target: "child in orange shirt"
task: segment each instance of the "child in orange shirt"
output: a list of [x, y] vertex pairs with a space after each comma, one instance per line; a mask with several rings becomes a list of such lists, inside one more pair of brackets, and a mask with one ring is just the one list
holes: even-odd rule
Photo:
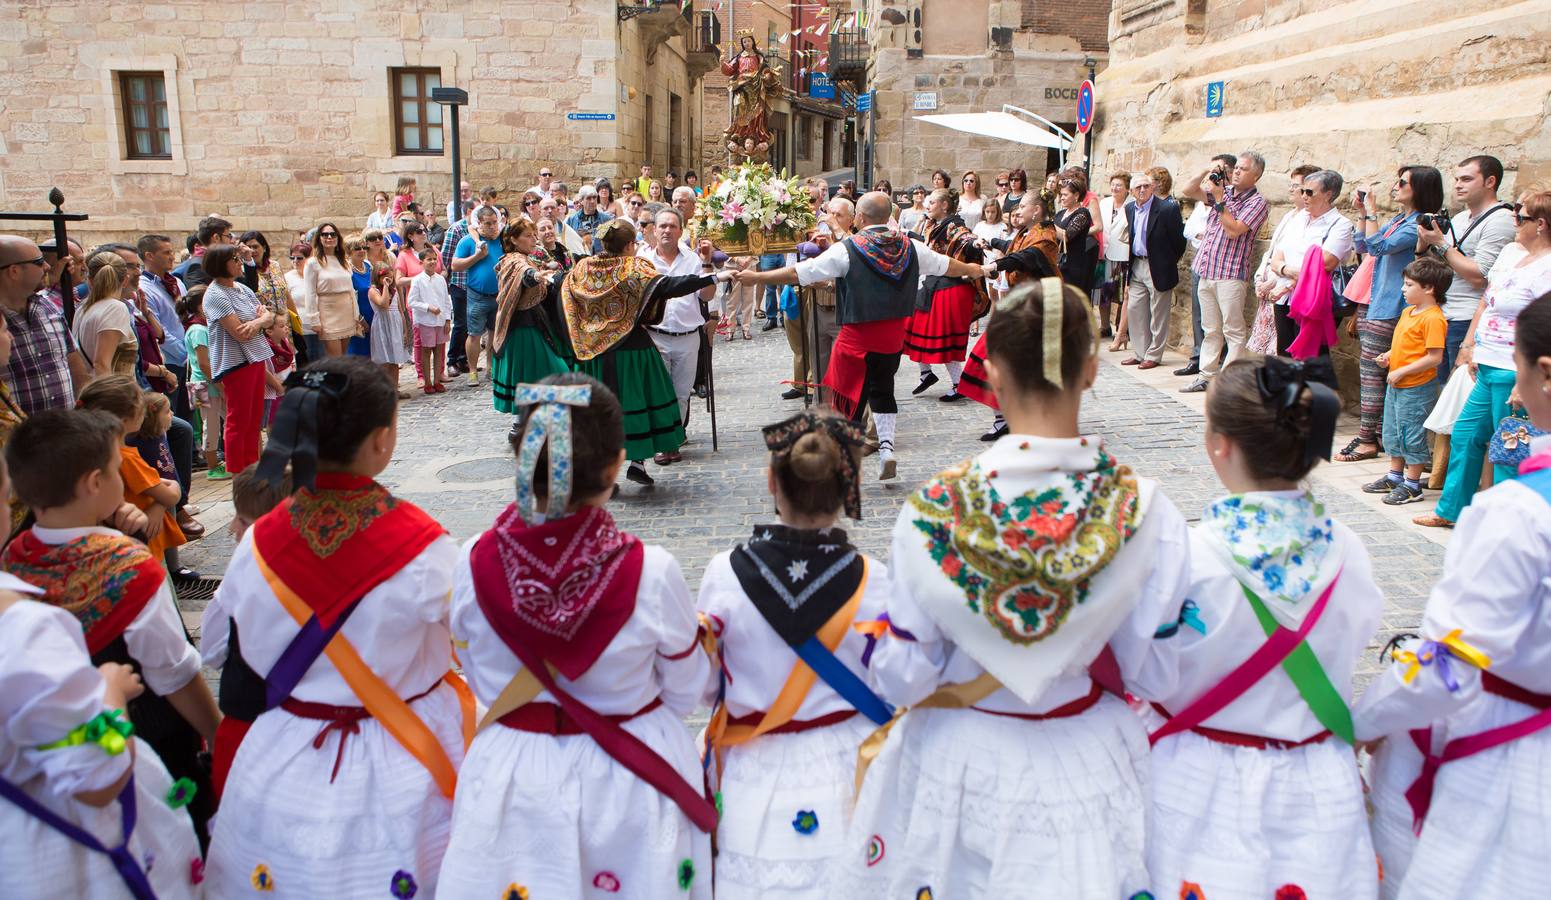
[[1365, 493], [1383, 493], [1386, 505], [1402, 505], [1422, 500], [1421, 472], [1430, 455], [1424, 423], [1438, 397], [1437, 367], [1442, 363], [1448, 323], [1438, 304], [1454, 279], [1450, 266], [1435, 258], [1427, 256], [1415, 258], [1403, 271], [1403, 295], [1407, 304], [1397, 322], [1390, 351], [1375, 358], [1378, 365], [1389, 369], [1381, 439], [1391, 455], [1391, 471], [1383, 478], [1362, 487]]
[[[187, 542], [172, 512], [181, 498], [181, 487], [177, 481], [160, 477], [159, 473], [144, 461], [135, 448], [124, 442], [121, 447], [120, 475], [124, 483], [124, 499], [146, 513], [148, 522], [144, 536], [147, 548], [155, 559], [163, 560], [166, 551]], [[123, 421], [122, 441], [140, 429], [146, 415], [146, 403], [142, 392], [131, 375], [111, 375], [97, 378], [88, 384], [79, 397], [79, 407], [107, 412]]]

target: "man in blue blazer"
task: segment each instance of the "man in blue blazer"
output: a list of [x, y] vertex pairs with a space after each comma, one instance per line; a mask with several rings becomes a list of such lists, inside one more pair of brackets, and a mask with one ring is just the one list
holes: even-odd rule
[[1126, 203], [1125, 211], [1131, 243], [1131, 277], [1127, 292], [1129, 335], [1133, 356], [1121, 363], [1144, 370], [1157, 367], [1160, 363], [1168, 335], [1172, 291], [1179, 281], [1178, 263], [1186, 248], [1183, 219], [1177, 202], [1167, 197], [1155, 197], [1155, 183], [1151, 174], [1144, 170], [1131, 178], [1132, 199]]

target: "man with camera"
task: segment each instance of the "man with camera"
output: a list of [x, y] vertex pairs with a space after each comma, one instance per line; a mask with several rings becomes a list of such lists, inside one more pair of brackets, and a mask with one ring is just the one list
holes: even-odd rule
[[1220, 161], [1182, 188], [1182, 193], [1201, 202], [1207, 210], [1207, 221], [1191, 267], [1196, 281], [1203, 336], [1199, 351], [1199, 377], [1180, 392], [1204, 392], [1219, 368], [1241, 356], [1248, 334], [1244, 313], [1251, 257], [1256, 234], [1269, 216], [1269, 204], [1255, 186], [1265, 170], [1264, 157], [1251, 149], [1238, 155], [1228, 171]]
[[1466, 207], [1449, 221], [1441, 215], [1422, 215], [1418, 221], [1417, 253], [1431, 252], [1448, 263], [1455, 275], [1443, 306], [1448, 328], [1444, 358], [1439, 377], [1445, 381], [1455, 365], [1458, 352], [1486, 285], [1486, 276], [1503, 247], [1514, 240], [1515, 224], [1510, 205], [1496, 200], [1504, 169], [1502, 163], [1492, 155], [1471, 156], [1457, 165], [1454, 182], [1454, 197]]

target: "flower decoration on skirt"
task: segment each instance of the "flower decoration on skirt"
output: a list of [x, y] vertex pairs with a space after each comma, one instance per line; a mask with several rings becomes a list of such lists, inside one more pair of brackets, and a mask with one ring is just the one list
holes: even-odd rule
[[205, 867], [204, 860], [200, 858], [193, 858], [190, 864], [190, 883], [197, 885], [203, 883], [205, 876]]
[[817, 830], [819, 823], [815, 812], [810, 810], [799, 810], [792, 822], [792, 826], [799, 834], [810, 835]]
[[1179, 900], [1206, 900], [1204, 891], [1198, 884], [1190, 882], [1182, 882], [1179, 896]]
[[415, 896], [418, 891], [418, 885], [412, 874], [404, 870], [398, 870], [393, 875], [390, 884], [390, 891], [393, 897], [403, 900], [409, 900]]
[[261, 863], [256, 866], [250, 877], [251, 882], [255, 890], [262, 892], [274, 892], [274, 880], [267, 866]]
[[685, 858], [679, 863], [677, 873], [677, 881], [678, 885], [681, 890], [688, 891], [693, 882], [696, 872], [696, 868], [691, 858]]
[[1307, 900], [1307, 896], [1303, 889], [1296, 885], [1289, 883], [1278, 888], [1275, 893], [1275, 900]]
[[1152, 892], [1145, 890], [1141, 890], [1130, 896], [1129, 900], [1156, 900], [1155, 896]]
[[866, 863], [869, 867], [877, 865], [884, 858], [885, 852], [885, 841], [878, 835], [873, 835], [868, 842], [866, 853]]
[[504, 900], [529, 900], [529, 892], [526, 887], [514, 882], [508, 885], [502, 896]]
[[165, 801], [172, 809], [179, 809], [188, 805], [197, 794], [197, 786], [192, 780], [186, 777], [181, 777], [172, 784], [165, 796]]
[[592, 883], [594, 887], [609, 893], [618, 893], [622, 886], [619, 878], [613, 872], [603, 871], [594, 876]]
[[915, 900], [933, 900], [933, 893], [930, 886], [922, 886], [916, 891]]

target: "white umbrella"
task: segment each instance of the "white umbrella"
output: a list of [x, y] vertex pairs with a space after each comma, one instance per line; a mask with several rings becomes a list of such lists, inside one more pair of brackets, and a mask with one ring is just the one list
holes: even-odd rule
[[1068, 134], [1047, 121], [1048, 129], [1040, 124], [1028, 121], [1005, 111], [989, 112], [977, 113], [917, 115], [916, 120], [930, 123], [962, 132], [1005, 140], [1026, 145], [1057, 149], [1063, 155], [1074, 143]]

